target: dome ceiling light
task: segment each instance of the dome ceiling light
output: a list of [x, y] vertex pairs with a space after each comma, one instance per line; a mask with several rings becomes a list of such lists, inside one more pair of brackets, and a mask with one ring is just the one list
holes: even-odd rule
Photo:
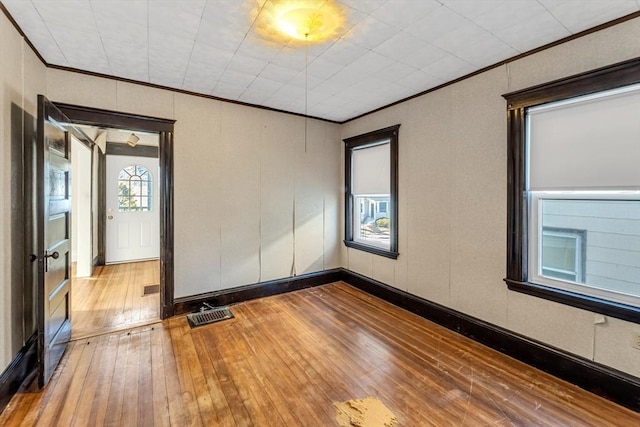
[[255, 28], [258, 33], [269, 40], [279, 42], [319, 43], [337, 38], [346, 21], [346, 12], [334, 0], [267, 0], [262, 6], [257, 5], [255, 15]]

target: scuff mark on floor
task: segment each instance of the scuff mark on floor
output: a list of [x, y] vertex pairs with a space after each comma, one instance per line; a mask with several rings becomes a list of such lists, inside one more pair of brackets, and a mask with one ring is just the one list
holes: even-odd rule
[[340, 427], [395, 427], [397, 424], [397, 419], [393, 413], [379, 399], [372, 397], [368, 397], [364, 399], [354, 399], [343, 402], [335, 402], [333, 403], [336, 408], [336, 421]]

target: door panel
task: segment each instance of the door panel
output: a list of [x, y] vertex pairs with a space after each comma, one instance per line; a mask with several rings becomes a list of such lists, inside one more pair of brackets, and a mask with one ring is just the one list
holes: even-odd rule
[[38, 262], [37, 293], [39, 384], [41, 388], [48, 382], [65, 350], [71, 335], [70, 308], [70, 248], [71, 204], [70, 139], [69, 134], [62, 124], [68, 121], [60, 111], [41, 94], [38, 98], [37, 182], [37, 197], [36, 232], [37, 236], [36, 255]]
[[[157, 158], [114, 155], [108, 155], [106, 163], [106, 196], [107, 210], [106, 233], [106, 263], [114, 263], [159, 258], [160, 253], [159, 236], [160, 231], [159, 200], [159, 163]], [[144, 174], [142, 179], [135, 173], [122, 171], [133, 166], [141, 167]], [[144, 210], [140, 209], [144, 205]]]

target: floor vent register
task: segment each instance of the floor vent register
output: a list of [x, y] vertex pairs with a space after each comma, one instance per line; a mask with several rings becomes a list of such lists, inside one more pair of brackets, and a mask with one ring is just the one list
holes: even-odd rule
[[206, 310], [196, 313], [192, 313], [187, 315], [187, 319], [191, 328], [193, 328], [217, 322], [233, 318], [234, 316], [229, 307], [219, 307]]

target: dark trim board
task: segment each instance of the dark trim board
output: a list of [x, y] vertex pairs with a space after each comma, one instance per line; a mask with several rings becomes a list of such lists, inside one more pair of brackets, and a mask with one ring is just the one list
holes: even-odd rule
[[205, 302], [213, 306], [219, 306], [228, 305], [254, 299], [281, 294], [307, 288], [331, 283], [342, 280], [344, 274], [342, 269], [333, 269], [320, 272], [306, 274], [294, 277], [280, 279], [237, 287], [224, 290], [200, 294], [188, 297], [176, 298], [174, 305], [174, 311], [176, 315], [197, 311]]
[[37, 362], [36, 346], [37, 340], [37, 331], [29, 338], [23, 347], [14, 358], [8, 367], [0, 375], [0, 413], [3, 411], [13, 396], [25, 380], [35, 369]]
[[107, 142], [106, 147], [106, 155], [134, 156], [136, 157], [159, 158], [159, 151], [158, 147], [154, 146], [144, 145], [138, 145], [134, 147], [130, 147], [128, 144], [124, 143]]
[[635, 411], [640, 413], [640, 379], [625, 373], [578, 356], [573, 355], [542, 343], [448, 308], [350, 271], [342, 270], [343, 281], [361, 290], [470, 338], [478, 342], [525, 363]]

